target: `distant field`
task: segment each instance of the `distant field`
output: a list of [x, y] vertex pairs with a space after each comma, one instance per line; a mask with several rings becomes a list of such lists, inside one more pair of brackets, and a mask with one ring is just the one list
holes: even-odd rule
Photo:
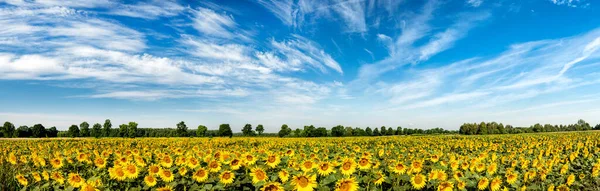
[[571, 132], [565, 133], [471, 136], [450, 135], [438, 136], [399, 136], [377, 137], [321, 138], [151, 138], [124, 139], [120, 138], [88, 139], [55, 138], [51, 139], [0, 139], [1, 154], [0, 190], [36, 189], [57, 190], [87, 189], [112, 190], [255, 190], [476, 190], [524, 189], [529, 190], [600, 190], [600, 132]]

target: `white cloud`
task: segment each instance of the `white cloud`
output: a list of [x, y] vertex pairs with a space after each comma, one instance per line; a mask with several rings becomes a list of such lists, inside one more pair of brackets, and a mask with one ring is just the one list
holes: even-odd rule
[[113, 8], [109, 10], [109, 14], [140, 18], [149, 19], [155, 19], [161, 17], [166, 17], [175, 16], [182, 12], [185, 8], [177, 3], [176, 1], [164, 0], [153, 0], [149, 2], [138, 2], [135, 4], [122, 4]]
[[589, 5], [590, 4], [585, 1], [587, 0], [548, 0], [551, 2], [557, 5], [562, 5], [570, 7], [585, 7]]
[[466, 3], [471, 6], [474, 7], [479, 7], [483, 2], [483, 0], [467, 0], [467, 2]]
[[218, 44], [209, 42], [206, 40], [198, 39], [186, 38], [182, 40], [182, 43], [188, 46], [187, 51], [190, 54], [202, 58], [212, 60], [234, 61], [238, 62], [247, 61], [251, 60], [248, 56], [250, 51], [248, 47], [242, 45], [236, 44]]
[[232, 15], [228, 15], [225, 13], [220, 14], [210, 9], [200, 7], [198, 10], [194, 11], [195, 15], [193, 19], [193, 26], [195, 29], [203, 34], [210, 36], [226, 38], [234, 38], [234, 34], [230, 31], [236, 28], [238, 24], [234, 20]]
[[365, 16], [364, 6], [363, 1], [353, 0], [355, 1], [340, 1], [335, 3], [332, 7], [343, 19], [345, 21], [348, 32], [355, 32], [362, 33], [368, 30], [366, 25]]
[[269, 67], [273, 67], [273, 69], [280, 71], [297, 71], [304, 67], [302, 65], [307, 65], [322, 72], [326, 72], [326, 67], [331, 69], [343, 75], [342, 69], [338, 62], [334, 60], [331, 56], [321, 49], [318, 44], [306, 38], [295, 35], [294, 38], [289, 40], [280, 42], [271, 39], [271, 44], [274, 50], [270, 52], [260, 52], [256, 55], [265, 66]]

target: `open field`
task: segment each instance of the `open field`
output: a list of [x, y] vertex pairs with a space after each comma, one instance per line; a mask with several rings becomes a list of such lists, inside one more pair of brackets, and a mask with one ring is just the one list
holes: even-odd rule
[[460, 190], [600, 190], [600, 132], [563, 133], [475, 136], [408, 136], [329, 138], [152, 138], [136, 139], [109, 138], [105, 139], [42, 139], [0, 140], [1, 154], [0, 190], [74, 190], [255, 190]]

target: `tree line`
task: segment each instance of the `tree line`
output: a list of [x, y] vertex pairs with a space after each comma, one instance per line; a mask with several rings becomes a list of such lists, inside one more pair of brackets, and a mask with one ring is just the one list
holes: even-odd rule
[[499, 134], [514, 134], [525, 133], [548, 132], [575, 131], [600, 130], [600, 124], [593, 127], [583, 119], [579, 119], [577, 123], [573, 124], [563, 125], [554, 125], [548, 124], [542, 125], [539, 123], [532, 125], [529, 127], [514, 127], [510, 125], [506, 125], [506, 126], [501, 123], [492, 122], [470, 123], [466, 123], [460, 126], [459, 131], [460, 134], [469, 135], [476, 135]]
[[136, 137], [225, 137], [242, 136], [247, 137], [257, 136], [300, 137], [332, 137], [355, 136], [381, 136], [402, 135], [425, 134], [454, 134], [458, 131], [451, 131], [440, 128], [435, 128], [426, 130], [414, 128], [403, 128], [399, 126], [395, 128], [383, 126], [379, 128], [374, 128], [346, 127], [339, 125], [329, 129], [325, 127], [316, 127], [312, 125], [305, 126], [302, 128], [293, 129], [284, 123], [278, 133], [265, 133], [263, 125], [259, 124], [254, 129], [251, 124], [247, 124], [242, 127], [240, 133], [233, 133], [231, 126], [228, 124], [221, 124], [218, 129], [210, 130], [205, 125], [200, 125], [195, 129], [188, 129], [187, 125], [182, 121], [176, 124], [176, 128], [138, 128], [138, 123], [132, 122], [120, 125], [114, 129], [110, 119], [106, 119], [103, 124], [96, 123], [91, 126], [88, 122], [83, 122], [79, 125], [73, 124], [65, 131], [58, 131], [56, 127], [52, 127], [47, 129], [41, 124], [36, 124], [30, 127], [24, 125], [17, 128], [12, 123], [7, 121], [0, 129], [0, 135], [6, 138], [15, 137], [31, 137], [35, 138], [52, 137], [125, 137], [133, 138]]

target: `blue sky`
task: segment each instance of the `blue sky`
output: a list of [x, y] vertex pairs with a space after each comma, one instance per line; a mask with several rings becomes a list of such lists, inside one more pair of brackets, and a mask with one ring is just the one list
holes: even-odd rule
[[423, 1], [377, 0], [323, 1], [317, 0], [197, 1], [27, 0], [0, 0], [0, 120], [22, 125], [42, 124], [63, 129], [83, 121], [95, 123], [110, 117], [115, 125], [135, 120], [142, 127], [172, 127], [183, 119], [192, 129], [201, 123], [214, 130], [220, 123], [229, 123], [240, 130], [244, 123], [264, 124], [268, 132], [276, 132], [284, 122], [294, 128], [309, 124], [328, 127], [340, 124], [357, 127], [401, 126], [426, 129], [436, 127], [456, 129], [464, 122], [496, 121], [517, 126], [526, 126], [536, 123], [568, 124], [582, 118], [593, 124], [600, 123], [600, 57], [600, 11], [597, 2], [582, 0], [493, 1], [485, 0], [435, 0]]

